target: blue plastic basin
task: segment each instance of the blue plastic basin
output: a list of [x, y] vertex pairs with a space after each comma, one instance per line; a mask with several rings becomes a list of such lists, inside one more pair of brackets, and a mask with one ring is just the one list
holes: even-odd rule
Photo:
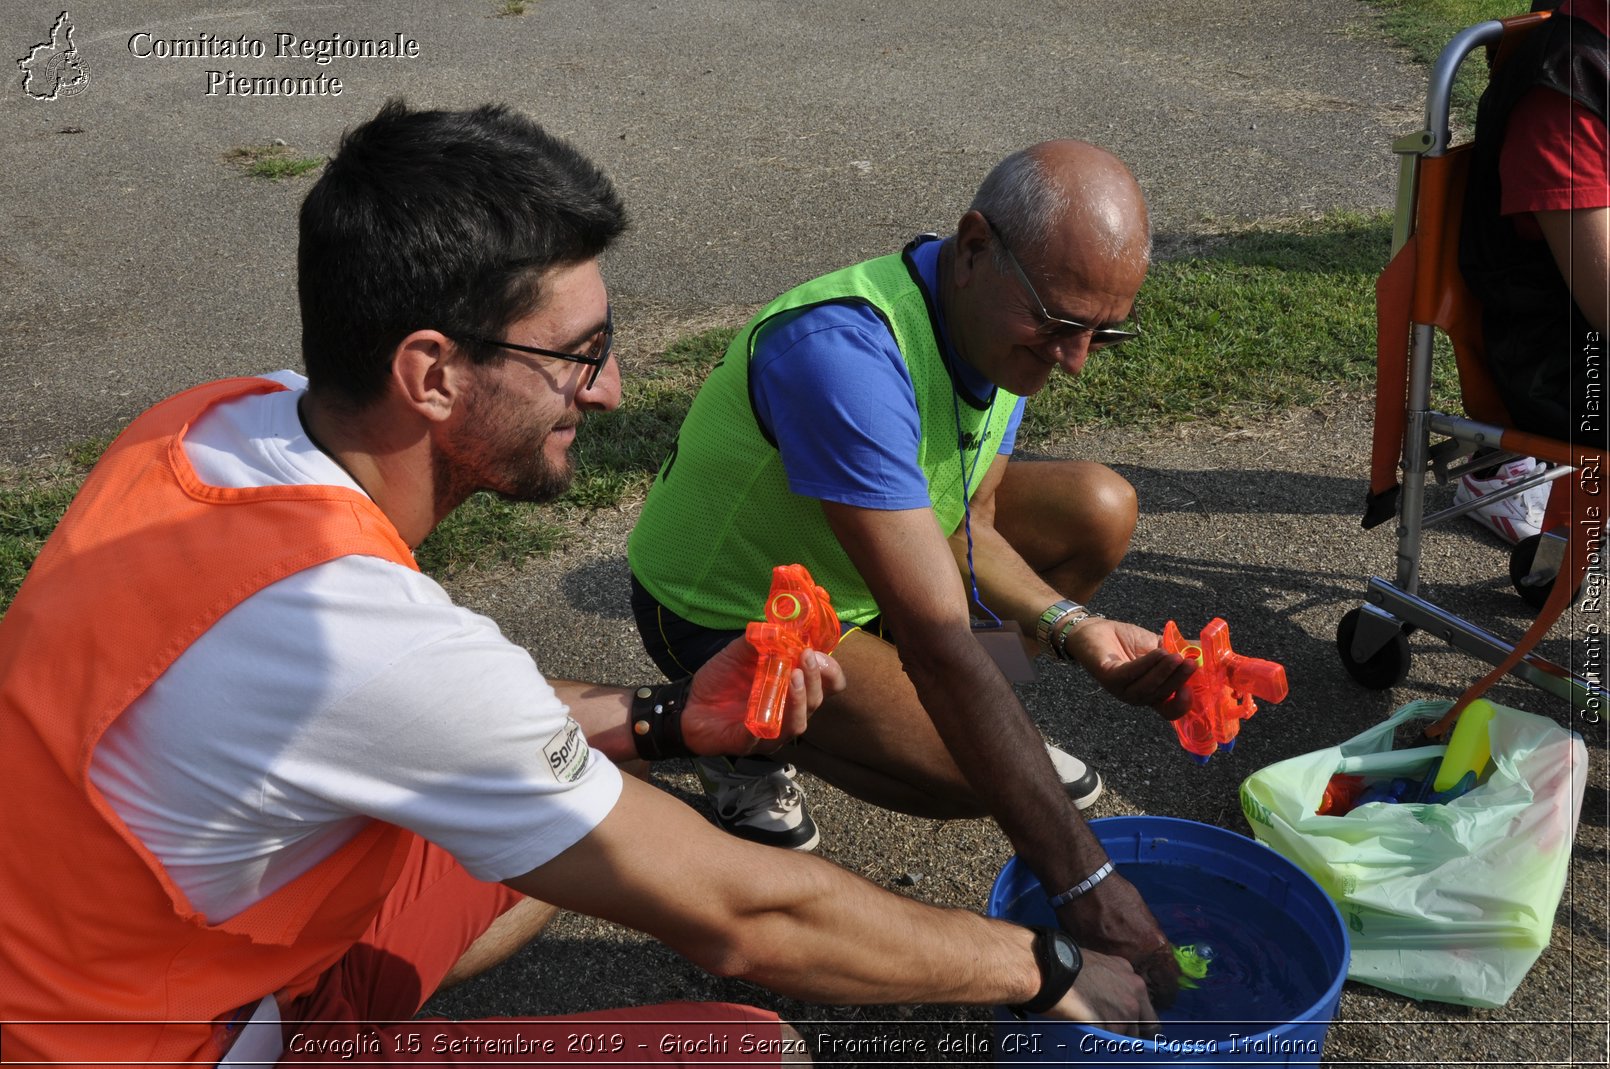
[[[1083, 1024], [1035, 1019], [1021, 1022], [1004, 1009], [997, 1009], [993, 1051], [998, 1064], [1081, 1064], [1229, 1066], [1319, 1064], [1328, 1027], [1335, 1015], [1348, 963], [1347, 933], [1336, 907], [1315, 882], [1292, 863], [1256, 841], [1220, 828], [1170, 817], [1104, 817], [1089, 825], [1122, 873], [1138, 883], [1152, 874], [1136, 868], [1151, 865], [1175, 865], [1186, 871], [1166, 870], [1169, 876], [1200, 874], [1191, 884], [1217, 900], [1201, 904], [1246, 919], [1255, 935], [1259, 918], [1279, 919], [1287, 928], [1279, 944], [1265, 949], [1284, 958], [1302, 956], [1311, 966], [1288, 994], [1296, 1011], [1284, 1022], [1225, 1020], [1172, 1020], [1166, 1011], [1161, 1027], [1137, 1039]], [[990, 893], [988, 915], [1028, 925], [1056, 923], [1037, 879], [1014, 857], [1005, 864]], [[1179, 939], [1160, 912], [1166, 935]]]

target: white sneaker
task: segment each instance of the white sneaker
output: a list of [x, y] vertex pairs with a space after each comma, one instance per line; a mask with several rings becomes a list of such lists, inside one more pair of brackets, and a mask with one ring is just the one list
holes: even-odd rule
[[1460, 478], [1454, 497], [1456, 505], [1479, 499], [1483, 502], [1466, 515], [1490, 529], [1512, 545], [1540, 533], [1551, 485], [1543, 483], [1521, 492], [1492, 500], [1482, 500], [1494, 497], [1521, 480], [1544, 470], [1544, 466], [1531, 457], [1522, 457], [1504, 464], [1484, 479], [1468, 473]]
[[819, 843], [819, 833], [805, 806], [803, 790], [796, 784], [796, 767], [764, 758], [702, 757], [694, 761], [695, 770], [714, 808], [717, 823], [725, 830], [743, 839], [773, 846], [803, 851], [813, 850]]
[[1067, 793], [1080, 810], [1086, 809], [1098, 799], [1103, 789], [1102, 777], [1078, 758], [1047, 743], [1046, 749]]

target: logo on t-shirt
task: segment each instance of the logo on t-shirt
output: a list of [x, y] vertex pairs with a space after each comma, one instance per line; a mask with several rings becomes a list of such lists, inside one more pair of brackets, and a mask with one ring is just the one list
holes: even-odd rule
[[551, 771], [560, 782], [573, 782], [581, 776], [587, 764], [589, 747], [578, 723], [568, 717], [565, 726], [544, 745], [543, 751]]

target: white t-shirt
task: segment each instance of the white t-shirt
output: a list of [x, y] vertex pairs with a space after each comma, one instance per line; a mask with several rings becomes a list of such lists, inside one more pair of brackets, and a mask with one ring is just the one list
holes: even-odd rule
[[[212, 924], [226, 920], [285, 885], [348, 842], [371, 817], [407, 828], [448, 850], [476, 878], [498, 882], [542, 865], [589, 833], [610, 811], [622, 790], [618, 770], [591, 749], [529, 654], [503, 637], [493, 620], [458, 607], [431, 578], [379, 558], [349, 555], [292, 575], [247, 598], [202, 635], [107, 731], [92, 757], [91, 781]], [[292, 389], [242, 398], [209, 410], [188, 432], [184, 446], [202, 482], [225, 487], [332, 483], [358, 489], [350, 476], [309, 442], [295, 413], [306, 379], [285, 371], [271, 377]]]

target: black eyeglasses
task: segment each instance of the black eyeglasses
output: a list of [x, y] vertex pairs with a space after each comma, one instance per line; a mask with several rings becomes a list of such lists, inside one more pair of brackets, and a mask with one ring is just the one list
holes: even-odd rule
[[586, 353], [569, 353], [470, 335], [458, 336], [461, 340], [581, 364], [591, 369], [582, 388], [592, 389], [611, 353], [613, 342], [613, 318], [612, 307], [607, 307], [605, 324], [601, 332], [595, 337]]
[[1034, 302], [1040, 321], [1036, 330], [1043, 339], [1050, 341], [1067, 340], [1086, 333], [1090, 336], [1089, 347], [1092, 351], [1107, 348], [1139, 337], [1138, 329], [1099, 327], [1050, 314], [1015, 256], [996, 227], [987, 218], [981, 216], [992, 232], [1015, 272]]

